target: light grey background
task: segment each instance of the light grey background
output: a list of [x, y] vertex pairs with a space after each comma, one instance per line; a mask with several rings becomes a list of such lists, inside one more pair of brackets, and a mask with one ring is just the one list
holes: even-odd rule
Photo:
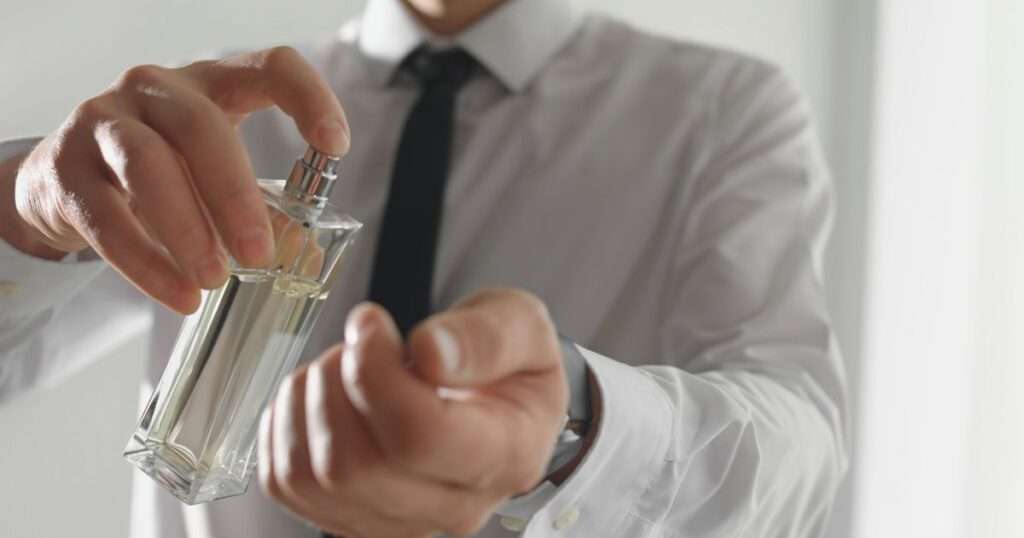
[[[345, 18], [358, 12], [363, 3], [322, 0], [91, 0], [87, 2], [7, 0], [0, 9], [0, 139], [45, 133], [57, 126], [78, 101], [100, 91], [126, 67], [140, 63], [162, 63], [229, 46], [265, 46], [296, 41], [335, 30]], [[823, 142], [837, 178], [840, 211], [828, 265], [829, 291], [839, 335], [847, 356], [855, 389], [858, 377], [867, 164], [867, 143], [873, 84], [874, 0], [779, 0], [772, 2], [757, 0], [583, 0], [590, 8], [614, 14], [655, 32], [737, 48], [779, 62], [807, 93], [819, 121]], [[71, 536], [119, 537], [127, 534], [130, 469], [119, 455], [136, 419], [137, 385], [145, 342], [139, 338], [127, 343], [109, 357], [57, 387], [30, 393], [0, 408], [0, 537]], [[848, 536], [850, 494], [844, 491], [833, 522], [835, 538]]]

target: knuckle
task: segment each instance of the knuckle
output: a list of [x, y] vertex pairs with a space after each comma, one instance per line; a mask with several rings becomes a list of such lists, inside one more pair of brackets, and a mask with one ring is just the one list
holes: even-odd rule
[[131, 122], [125, 118], [121, 117], [113, 117], [102, 120], [96, 127], [97, 138], [101, 138], [105, 142], [115, 143], [119, 147], [125, 150], [134, 153], [138, 152], [138, 144], [136, 137], [131, 136]]
[[[503, 289], [499, 291], [510, 306], [518, 322], [515, 324], [524, 336], [529, 336], [533, 342], [540, 344], [544, 350], [543, 356], [555, 358], [559, 357], [558, 346], [558, 337], [549, 311], [545, 302], [531, 292], [520, 289]], [[507, 320], [500, 319], [496, 320], [504, 327], [508, 326]]]
[[547, 306], [539, 297], [530, 291], [518, 288], [489, 288], [481, 291], [471, 298], [471, 304], [501, 303], [508, 305], [513, 309], [532, 318], [548, 318]]
[[468, 356], [486, 359], [496, 356], [500, 348], [500, 337], [508, 322], [501, 319], [500, 314], [488, 309], [474, 309], [471, 314], [464, 317], [462, 322], [450, 328], [459, 348], [465, 351]]
[[172, 70], [182, 74], [188, 74], [198, 78], [203, 78], [208, 71], [214, 66], [218, 64], [219, 60], [198, 60]]
[[269, 70], [274, 71], [284, 68], [301, 59], [300, 53], [294, 48], [290, 46], [276, 46], [265, 50], [264, 57], [264, 67]]
[[88, 99], [78, 104], [70, 116], [67, 129], [72, 132], [77, 128], [84, 126], [90, 130], [92, 125], [107, 118], [111, 115], [111, 107], [104, 96], [100, 95]]
[[546, 304], [538, 297], [532, 293], [525, 290], [517, 289], [505, 290], [505, 294], [528, 319], [539, 321], [550, 319], [548, 310]]
[[124, 71], [119, 77], [115, 83], [115, 88], [126, 90], [135, 90], [141, 87], [150, 87], [159, 84], [163, 79], [166, 69], [159, 66], [148, 64], [131, 67]]

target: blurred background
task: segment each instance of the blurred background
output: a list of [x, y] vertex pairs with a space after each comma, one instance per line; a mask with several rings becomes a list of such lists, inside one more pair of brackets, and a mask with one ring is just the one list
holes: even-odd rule
[[[610, 13], [655, 32], [742, 50], [781, 63], [809, 96], [838, 186], [839, 212], [827, 267], [828, 292], [848, 366], [856, 419], [852, 469], [833, 516], [829, 537], [927, 536], [932, 537], [1024, 537], [1024, 376], [1024, 112], [1024, 3], [1019, 0], [776, 0], [579, 0], [593, 10]], [[220, 48], [290, 43], [331, 32], [361, 9], [363, 1], [311, 0], [92, 0], [88, 2], [10, 0], [0, 10], [0, 139], [43, 134], [55, 128], [78, 102], [100, 91], [129, 65], [181, 60]], [[0, 404], [0, 537], [77, 535], [115, 537], [127, 535], [130, 468], [119, 455], [136, 419], [137, 389], [145, 345], [140, 327], [138, 338], [109, 342], [110, 357], [63, 382]]]

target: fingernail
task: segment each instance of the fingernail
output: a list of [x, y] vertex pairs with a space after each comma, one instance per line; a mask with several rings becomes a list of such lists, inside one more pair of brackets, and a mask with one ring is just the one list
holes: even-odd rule
[[198, 284], [205, 289], [212, 289], [220, 285], [224, 279], [226, 267], [220, 257], [213, 257], [202, 262], [196, 270], [195, 277]]
[[441, 360], [442, 366], [447, 374], [454, 375], [459, 372], [460, 362], [459, 349], [456, 341], [450, 331], [439, 325], [430, 329], [433, 338]]
[[348, 151], [350, 143], [350, 134], [345, 126], [339, 119], [329, 118], [321, 121], [317, 134], [319, 140], [327, 146], [323, 150], [335, 153], [339, 156], [344, 155]]
[[269, 261], [271, 254], [272, 247], [271, 242], [267, 233], [263, 231], [252, 231], [243, 236], [236, 241], [236, 247], [240, 258], [246, 262], [258, 265], [266, 265]]

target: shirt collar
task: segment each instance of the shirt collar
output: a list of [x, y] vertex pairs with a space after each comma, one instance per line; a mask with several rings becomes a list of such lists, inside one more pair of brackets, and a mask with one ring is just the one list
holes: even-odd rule
[[370, 0], [362, 17], [358, 38], [358, 48], [371, 65], [371, 76], [378, 85], [385, 85], [390, 81], [396, 67], [412, 50], [424, 42], [438, 46], [456, 45], [463, 48], [482, 64], [510, 90], [518, 92], [524, 89], [556, 52], [568, 42], [581, 22], [581, 11], [573, 0], [509, 0], [464, 31], [450, 38], [444, 38], [433, 34], [419, 23], [398, 0]]

